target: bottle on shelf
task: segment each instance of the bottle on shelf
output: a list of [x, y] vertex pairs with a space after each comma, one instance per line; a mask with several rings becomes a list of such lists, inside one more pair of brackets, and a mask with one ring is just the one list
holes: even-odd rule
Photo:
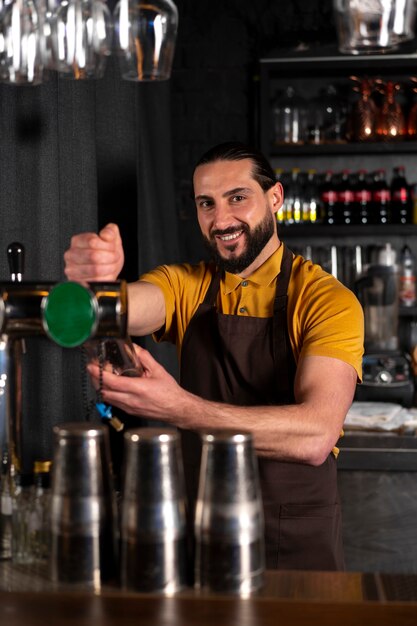
[[274, 127], [274, 141], [275, 145], [296, 144], [304, 143], [305, 135], [304, 121], [306, 118], [306, 109], [304, 100], [296, 93], [295, 89], [292, 85], [288, 85], [285, 89], [283, 95], [281, 91], [276, 95], [273, 109]]
[[320, 204], [317, 181], [317, 173], [315, 169], [309, 169], [307, 172], [307, 177], [305, 183], [303, 192], [302, 219], [303, 223], [320, 223], [321, 219]]
[[28, 523], [29, 519], [29, 505], [32, 481], [32, 477], [27, 475], [16, 473], [14, 479], [14, 492], [12, 498], [12, 562], [21, 564], [32, 562], [32, 556], [29, 543], [29, 527]]
[[396, 140], [404, 138], [407, 132], [404, 114], [401, 106], [396, 97], [396, 93], [400, 88], [400, 84], [390, 80], [385, 83], [378, 81], [383, 87], [384, 99], [383, 103], [378, 112], [376, 127], [376, 133], [379, 139], [383, 139]]
[[386, 179], [386, 169], [380, 168], [374, 172], [373, 179], [372, 191], [371, 220], [373, 224], [387, 224], [391, 223], [390, 207], [391, 201], [391, 194], [389, 186]]
[[398, 166], [393, 168], [393, 175], [391, 183], [391, 222], [398, 224], [412, 224], [412, 203], [410, 187], [406, 179], [405, 170], [405, 166]]
[[34, 482], [31, 495], [28, 506], [28, 523], [29, 547], [31, 554], [31, 560], [34, 562], [43, 562], [47, 560], [50, 550], [50, 510], [51, 504], [50, 477], [51, 461], [35, 461], [34, 466]]
[[352, 223], [352, 213], [354, 200], [354, 196], [350, 178], [350, 170], [346, 169], [342, 171], [337, 187], [336, 196], [335, 220], [334, 224], [343, 224], [348, 225]]
[[3, 453], [1, 472], [0, 495], [0, 560], [7, 559], [11, 559], [12, 553], [12, 496], [13, 492], [12, 485], [12, 479], [7, 451]]
[[322, 215], [324, 222], [330, 225], [335, 225], [335, 212], [337, 196], [334, 174], [332, 170], [327, 170], [323, 181], [319, 189], [319, 193]]
[[284, 220], [286, 224], [301, 223], [302, 199], [302, 192], [299, 175], [300, 173], [300, 168], [293, 167], [291, 171], [291, 177], [284, 191]]
[[413, 184], [411, 188], [411, 192], [412, 210], [412, 222], [413, 224], [417, 224], [417, 184]]
[[374, 141], [376, 137], [376, 124], [378, 113], [378, 108], [373, 98], [373, 92], [375, 85], [373, 79], [361, 79], [357, 77], [350, 77], [357, 83], [352, 89], [359, 93], [359, 98], [352, 105], [349, 122], [348, 138], [354, 141]]
[[401, 260], [399, 280], [399, 302], [401, 306], [409, 307], [415, 305], [417, 296], [416, 291], [416, 284], [415, 261], [414, 256], [409, 246], [405, 245], [402, 249], [401, 254]]
[[352, 223], [357, 224], [368, 224], [370, 220], [370, 212], [372, 196], [371, 191], [367, 177], [367, 170], [362, 169], [357, 172], [357, 176], [353, 186], [353, 194]]
[[320, 100], [322, 112], [322, 143], [342, 143], [345, 139], [346, 127], [346, 107], [335, 85], [329, 84], [320, 91]]

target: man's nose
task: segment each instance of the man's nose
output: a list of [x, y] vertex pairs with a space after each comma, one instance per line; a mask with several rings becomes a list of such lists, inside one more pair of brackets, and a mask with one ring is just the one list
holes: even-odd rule
[[214, 216], [213, 227], [217, 229], [222, 229], [230, 225], [233, 221], [233, 212], [231, 207], [226, 201], [222, 201], [217, 203], [215, 209]]

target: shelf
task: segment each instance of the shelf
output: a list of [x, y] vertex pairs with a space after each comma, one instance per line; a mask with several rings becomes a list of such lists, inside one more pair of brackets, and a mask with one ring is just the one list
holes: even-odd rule
[[385, 74], [395, 72], [403, 74], [414, 74], [417, 68], [417, 42], [413, 41], [403, 46], [402, 51], [368, 55], [345, 55], [340, 53], [335, 45], [322, 46], [302, 51], [276, 50], [267, 57], [260, 59], [261, 72], [267, 66], [269, 70], [276, 69], [280, 76], [293, 75], [295, 71], [299, 74], [305, 73], [311, 76], [313, 72], [315, 76], [326, 75], [334, 71], [347, 73], [352, 72], [359, 72], [367, 75], [376, 71], [380, 74]]
[[385, 225], [339, 225], [335, 226], [324, 224], [295, 224], [291, 225], [279, 224], [278, 231], [280, 238], [316, 238], [321, 237], [326, 238], [359, 236], [370, 237], [384, 236], [390, 238], [394, 236], [417, 236], [417, 225], [397, 225], [393, 224]]
[[271, 146], [268, 152], [270, 157], [317, 155], [342, 155], [371, 154], [413, 154], [417, 153], [417, 141], [400, 141], [396, 142], [388, 141], [382, 142], [356, 142], [314, 145], [310, 144], [296, 145], [275, 145]]

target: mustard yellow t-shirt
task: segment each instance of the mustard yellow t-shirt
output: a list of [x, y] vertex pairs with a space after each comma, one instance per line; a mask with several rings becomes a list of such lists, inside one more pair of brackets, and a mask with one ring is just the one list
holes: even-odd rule
[[[327, 356], [337, 358], [352, 365], [361, 381], [364, 332], [363, 310], [355, 295], [321, 267], [296, 254], [294, 258], [288, 293], [288, 329], [291, 344], [296, 364], [302, 355]], [[154, 335], [158, 341], [167, 340], [176, 344], [179, 356], [187, 325], [203, 300], [212, 278], [212, 265], [202, 262], [196, 265], [184, 264], [159, 266], [154, 270], [141, 276], [141, 280], [157, 285], [163, 291], [166, 307], [166, 325]], [[272, 317], [277, 275], [279, 277], [284, 245], [271, 255], [248, 279], [226, 272], [221, 281], [217, 304], [218, 311], [225, 314], [261, 317]]]

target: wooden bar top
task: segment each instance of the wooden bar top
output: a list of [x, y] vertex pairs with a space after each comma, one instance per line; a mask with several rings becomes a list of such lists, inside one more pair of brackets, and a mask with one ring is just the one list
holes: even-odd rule
[[417, 575], [391, 575], [338, 572], [312, 572], [292, 571], [266, 572], [264, 589], [249, 598], [221, 595], [203, 595], [190, 588], [170, 598], [155, 594], [129, 593], [112, 586], [104, 587], [99, 593], [75, 588], [54, 588], [44, 573], [34, 575], [32, 569], [3, 562], [0, 566], [0, 623], [5, 626], [140, 626], [319, 626], [417, 626]]

